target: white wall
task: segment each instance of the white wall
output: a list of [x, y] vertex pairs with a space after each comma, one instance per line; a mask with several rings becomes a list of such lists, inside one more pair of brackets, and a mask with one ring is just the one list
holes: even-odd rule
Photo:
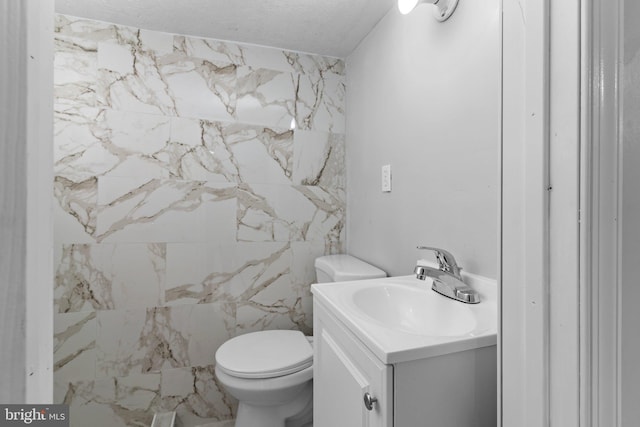
[[[449, 21], [440, 24], [432, 17], [432, 6], [422, 5], [406, 16], [401, 16], [394, 6], [347, 60], [347, 242], [348, 252], [380, 267], [392, 275], [410, 274], [419, 255], [415, 248], [419, 244], [442, 247], [451, 251], [466, 271], [496, 278], [497, 264], [498, 185], [500, 125], [500, 34], [499, 1], [493, 0], [484, 2], [462, 1]], [[392, 165], [392, 193], [381, 193], [380, 167], [386, 164]]]
[[47, 403], [52, 401], [52, 355], [53, 349], [51, 300], [53, 295], [52, 276], [51, 189], [52, 128], [51, 124], [52, 74], [52, 57], [51, 38], [53, 22], [53, 2], [3, 0], [0, 4], [0, 65], [0, 289], [0, 367], [0, 403]]

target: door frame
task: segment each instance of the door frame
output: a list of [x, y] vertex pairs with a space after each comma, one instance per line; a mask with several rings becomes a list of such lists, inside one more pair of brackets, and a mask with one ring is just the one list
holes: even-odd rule
[[582, 169], [581, 174], [582, 210], [584, 218], [581, 225], [582, 242], [581, 247], [581, 369], [584, 380], [581, 387], [581, 426], [620, 426], [620, 365], [621, 334], [620, 311], [621, 281], [620, 261], [621, 225], [620, 221], [622, 180], [621, 81], [621, 71], [624, 22], [622, 0], [587, 0], [582, 20], [586, 29], [583, 50], [583, 130], [584, 134], [581, 153]]
[[619, 426], [620, 374], [619, 273], [620, 147], [619, 68], [621, 54], [622, 2], [618, 0], [576, 0], [564, 2], [503, 0], [503, 102], [501, 156], [500, 281], [500, 426]]

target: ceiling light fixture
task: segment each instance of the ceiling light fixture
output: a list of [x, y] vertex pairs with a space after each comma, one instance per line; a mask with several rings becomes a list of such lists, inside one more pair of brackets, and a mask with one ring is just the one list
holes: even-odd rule
[[422, 3], [432, 4], [436, 7], [434, 11], [434, 15], [437, 20], [441, 22], [447, 20], [453, 13], [458, 3], [458, 0], [398, 0], [398, 10], [404, 15], [409, 13], [418, 5]]

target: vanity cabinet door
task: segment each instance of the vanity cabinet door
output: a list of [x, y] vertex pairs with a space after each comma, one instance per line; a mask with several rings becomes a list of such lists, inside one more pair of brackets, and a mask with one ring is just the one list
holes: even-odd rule
[[315, 333], [314, 352], [314, 427], [392, 427], [392, 367], [382, 363], [363, 346], [332, 316], [319, 304], [314, 307], [314, 327]]

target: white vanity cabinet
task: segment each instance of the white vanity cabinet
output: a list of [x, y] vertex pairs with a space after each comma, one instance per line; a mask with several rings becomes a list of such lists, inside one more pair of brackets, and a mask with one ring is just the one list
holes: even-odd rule
[[322, 305], [314, 303], [314, 427], [361, 427], [392, 427], [392, 375], [393, 367], [382, 363], [347, 331]]
[[[471, 348], [462, 346], [453, 351], [446, 345], [433, 345], [428, 351], [428, 356], [419, 352], [400, 353], [386, 353], [381, 356], [372, 350], [380, 341], [370, 341], [372, 334], [362, 334], [357, 325], [358, 321], [335, 313], [336, 309], [319, 288], [314, 293], [314, 427], [495, 427], [497, 423], [497, 371], [495, 337], [493, 343], [485, 341]], [[376, 399], [369, 411], [365, 406], [365, 393]]]

